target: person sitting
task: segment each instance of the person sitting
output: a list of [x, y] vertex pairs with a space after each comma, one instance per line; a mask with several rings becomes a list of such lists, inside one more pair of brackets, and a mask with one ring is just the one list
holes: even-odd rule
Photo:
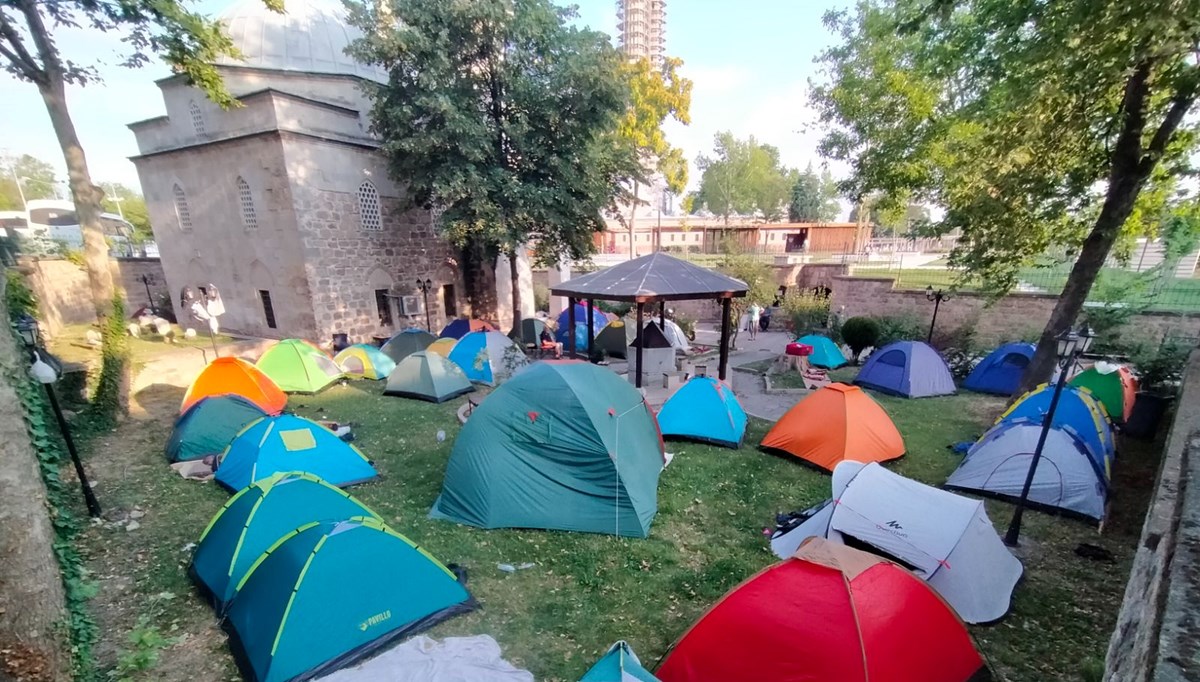
[[561, 342], [557, 342], [547, 326], [542, 328], [540, 335], [540, 346], [543, 351], [554, 350], [556, 359], [561, 359], [562, 355], [563, 345]]

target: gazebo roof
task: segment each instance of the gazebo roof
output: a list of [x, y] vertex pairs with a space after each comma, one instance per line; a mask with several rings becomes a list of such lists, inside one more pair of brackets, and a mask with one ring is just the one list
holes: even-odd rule
[[745, 297], [748, 291], [746, 283], [715, 271], [679, 259], [662, 252], [656, 252], [602, 270], [580, 276], [559, 284], [551, 289], [551, 294], [578, 298], [633, 302], [650, 302], [676, 300]]

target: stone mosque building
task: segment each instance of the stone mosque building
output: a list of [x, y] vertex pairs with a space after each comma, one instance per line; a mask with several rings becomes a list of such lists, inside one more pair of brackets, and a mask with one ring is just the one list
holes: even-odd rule
[[[386, 80], [386, 73], [345, 56], [344, 48], [358, 36], [337, 0], [288, 0], [286, 14], [271, 13], [260, 0], [238, 0], [220, 16], [243, 59], [218, 62], [228, 90], [241, 100], [242, 107], [223, 111], [177, 75], [158, 81], [167, 115], [130, 124], [140, 152], [134, 157], [169, 285], [176, 299], [182, 287], [216, 285], [225, 304], [222, 329], [267, 337], [301, 337], [323, 342], [339, 331], [358, 341], [413, 325], [425, 327], [426, 314], [417, 281], [431, 280], [428, 302], [435, 334], [449, 318], [471, 314], [458, 251], [436, 235], [428, 210], [400, 210], [404, 187], [388, 176], [378, 140], [369, 132], [370, 100], [361, 86]], [[503, 259], [493, 274], [501, 330], [512, 325], [509, 263]], [[533, 313], [533, 296], [528, 262], [519, 263], [524, 316]]]

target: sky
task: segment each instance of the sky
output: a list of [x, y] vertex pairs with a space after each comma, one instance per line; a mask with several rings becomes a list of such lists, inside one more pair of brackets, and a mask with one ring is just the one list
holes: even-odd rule
[[[667, 0], [667, 54], [684, 60], [683, 75], [694, 81], [690, 126], [668, 124], [666, 131], [671, 143], [684, 149], [686, 157], [693, 162], [692, 185], [699, 179], [693, 164], [698, 155], [711, 151], [714, 134], [727, 129], [740, 137], [753, 136], [780, 149], [782, 162], [789, 167], [822, 166], [815, 150], [819, 136], [808, 101], [809, 78], [817, 75], [816, 57], [833, 42], [820, 20], [827, 10], [850, 6], [849, 0]], [[154, 81], [170, 73], [160, 62], [137, 70], [118, 66], [123, 49], [118, 35], [71, 29], [56, 34], [66, 56], [81, 63], [98, 63], [104, 82], [68, 90], [69, 105], [95, 181], [139, 186], [136, 171], [128, 158], [137, 154], [135, 139], [127, 124], [166, 113]], [[0, 70], [0, 155], [30, 154], [52, 163], [64, 178], [62, 155], [36, 88]], [[578, 0], [579, 22], [616, 38], [616, 0]], [[194, 5], [206, 13], [219, 13], [231, 0], [204, 0]]]

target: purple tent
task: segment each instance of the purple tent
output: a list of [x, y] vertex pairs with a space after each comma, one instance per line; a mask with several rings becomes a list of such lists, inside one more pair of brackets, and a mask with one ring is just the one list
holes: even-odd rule
[[877, 350], [872, 354], [857, 376], [855, 383], [869, 389], [909, 398], [927, 397], [953, 394], [957, 390], [948, 367], [938, 352], [925, 343], [917, 341], [898, 341]]

